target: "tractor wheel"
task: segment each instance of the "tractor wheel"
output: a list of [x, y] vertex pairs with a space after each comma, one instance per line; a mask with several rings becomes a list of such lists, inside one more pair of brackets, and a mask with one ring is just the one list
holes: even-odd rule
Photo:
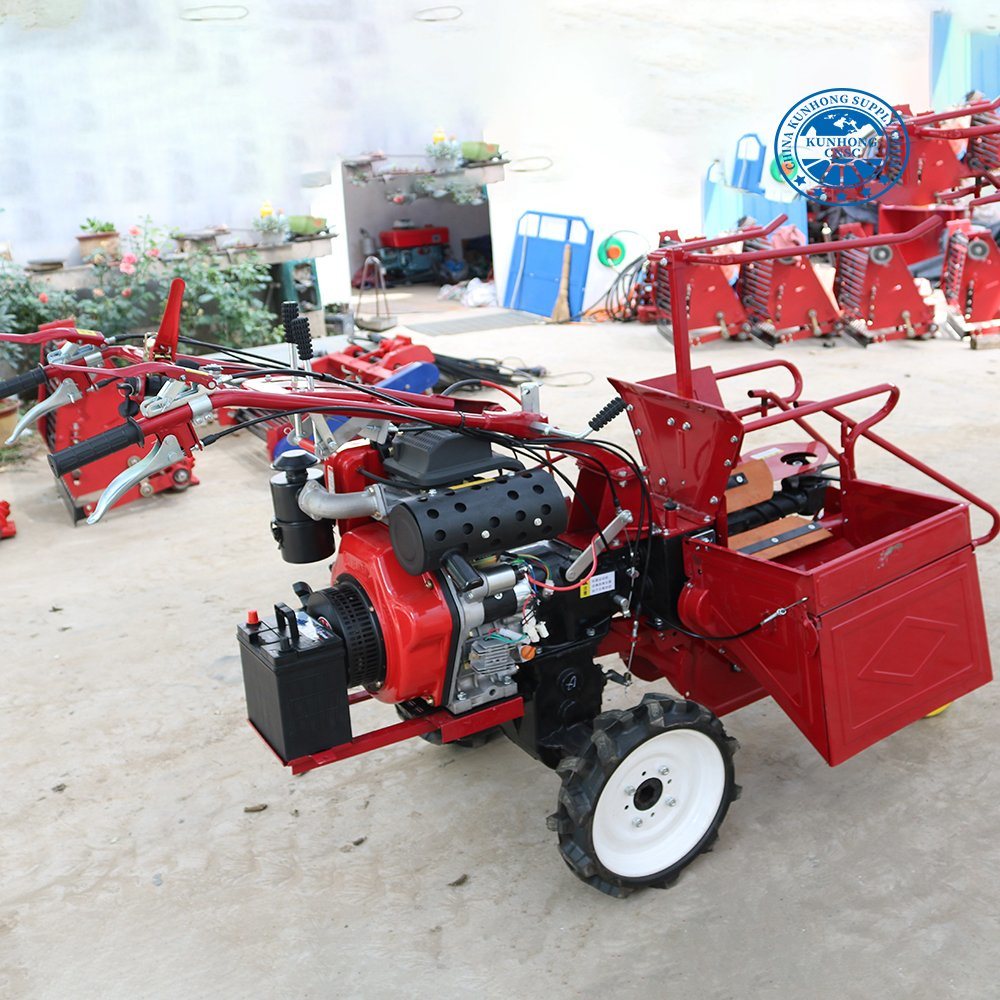
[[578, 755], [565, 757], [556, 768], [562, 779], [557, 811], [548, 820], [549, 828], [558, 833], [560, 851], [567, 865], [587, 884], [612, 896], [623, 897], [642, 886], [669, 887], [684, 868], [712, 846], [731, 803], [741, 791], [735, 783], [732, 757], [739, 744], [726, 734], [720, 721], [708, 710], [696, 703], [648, 693], [635, 709], [604, 712], [594, 720], [592, 735]]

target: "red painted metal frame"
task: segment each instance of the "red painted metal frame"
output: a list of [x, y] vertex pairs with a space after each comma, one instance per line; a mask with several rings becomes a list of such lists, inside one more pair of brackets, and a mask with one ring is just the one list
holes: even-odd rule
[[[683, 298], [687, 316], [688, 337], [693, 346], [721, 339], [738, 339], [746, 336], [749, 324], [747, 312], [721, 266], [704, 263], [688, 272]], [[669, 271], [654, 253], [647, 256], [646, 275], [652, 302], [639, 308], [639, 319], [644, 322], [657, 322], [666, 336], [672, 337], [673, 296]], [[681, 241], [677, 231], [661, 232], [661, 244]]]
[[[796, 340], [835, 336], [840, 328], [840, 314], [830, 294], [820, 281], [807, 257], [781, 256], [775, 258], [745, 261], [740, 268], [737, 288], [751, 323], [769, 342], [788, 342]], [[772, 248], [767, 237], [747, 241], [744, 245], [744, 252]], [[765, 332], [759, 328], [771, 328]]]
[[[980, 338], [994, 337], [1000, 334], [1000, 252], [990, 230], [966, 220], [949, 224], [949, 232], [943, 264], [941, 285], [947, 303], [963, 335], [970, 335], [975, 346]], [[967, 251], [974, 245], [981, 245], [985, 250], [985, 256], [974, 256]], [[989, 200], [1000, 200], [999, 194]]]
[[[873, 247], [863, 246], [840, 251], [836, 256], [836, 274], [834, 287], [844, 320], [865, 343], [911, 338], [921, 339], [933, 336], [937, 330], [932, 303], [923, 298], [902, 255], [884, 244], [874, 244], [885, 252], [877, 259]], [[842, 238], [865, 238], [860, 224], [848, 224], [840, 227], [839, 234]]]
[[[293, 759], [287, 763], [294, 775], [302, 774], [319, 767], [391, 745], [417, 736], [439, 731], [443, 743], [452, 742], [521, 717], [524, 713], [523, 701], [520, 696], [460, 715], [455, 715], [443, 708], [355, 737], [351, 741], [321, 752]], [[352, 704], [367, 699], [363, 696], [352, 696]]]

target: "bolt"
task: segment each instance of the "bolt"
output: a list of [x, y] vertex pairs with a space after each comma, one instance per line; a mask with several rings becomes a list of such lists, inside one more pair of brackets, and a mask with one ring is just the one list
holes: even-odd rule
[[732, 461], [728, 459], [724, 461], [724, 465], [727, 469], [728, 468], [732, 466]]
[[674, 426], [676, 422], [674, 417], [670, 417], [667, 421], [667, 426]]
[[462, 701], [467, 700], [467, 694], [463, 691], [459, 691], [456, 696], [457, 700]]
[[665, 477], [660, 477], [657, 481], [657, 485], [663, 487], [661, 486], [665, 486], [667, 481]]
[[637, 828], [643, 826], [643, 819], [639, 817], [635, 817], [632, 821], [632, 825]]
[[624, 488], [627, 484], [625, 480], [620, 480], [618, 484], [620, 488]]
[[669, 766], [663, 765], [658, 768], [658, 773], [661, 775], [666, 775], [670, 773]]
[[642, 435], [642, 429], [640, 428], [635, 428], [634, 433], [636, 437], [638, 437]]
[[[538, 517], [534, 518], [533, 523], [536, 526], [541, 526], [543, 522], [541, 518]], [[486, 535], [485, 531], [484, 533], [484, 537]]]
[[666, 805], [669, 807], [672, 807], [676, 805], [676, 799], [673, 797], [669, 797], [664, 800]]
[[636, 790], [635, 786], [629, 785], [624, 788], [624, 795], [629, 796], [634, 795]]
[[[481, 533], [481, 537], [484, 539], [490, 539], [490, 532], [484, 529]], [[536, 518], [536, 524], [541, 523]]]
[[682, 425], [682, 430], [686, 431], [691, 429], [691, 425], [689, 422], [685, 421]]
[[628, 404], [626, 408], [627, 413], [628, 412], [633, 412], [634, 408], [634, 404]]
[[720, 501], [718, 501], [718, 497], [713, 495], [710, 499], [710, 504], [716, 504]]
[[432, 579], [426, 577], [424, 583], [426, 589], [433, 589], [434, 584]]
[[738, 437], [734, 435], [735, 436], [731, 436], [730, 441], [732, 443], [737, 443], [738, 439]]

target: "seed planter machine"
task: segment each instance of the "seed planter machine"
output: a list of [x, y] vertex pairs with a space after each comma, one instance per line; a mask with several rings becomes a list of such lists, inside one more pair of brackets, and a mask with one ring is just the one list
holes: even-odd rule
[[[250, 723], [296, 775], [415, 736], [439, 743], [475, 743], [498, 731], [557, 773], [561, 787], [549, 822], [566, 865], [588, 885], [618, 897], [644, 886], [666, 887], [713, 842], [738, 791], [734, 770], [735, 743], [719, 718], [770, 695], [830, 765], [834, 766], [992, 678], [974, 550], [998, 535], [997, 510], [876, 432], [900, 393], [886, 382], [826, 399], [808, 400], [796, 366], [777, 358], [718, 372], [691, 364], [684, 295], [672, 294], [675, 372], [639, 382], [610, 378], [616, 396], [581, 430], [556, 428], [541, 411], [536, 385], [522, 385], [515, 406], [378, 388], [309, 372], [307, 327], [296, 370], [266, 374], [183, 367], [175, 356], [136, 361], [116, 371], [118, 380], [145, 379], [150, 391], [122, 425], [49, 456], [56, 476], [141, 445], [149, 470], [189, 455], [245, 424], [199, 437], [198, 419], [211, 411], [252, 408], [314, 425], [315, 442], [279, 455], [271, 481], [275, 536], [287, 562], [332, 565], [314, 569], [266, 614], [252, 610], [237, 628]], [[858, 470], [858, 444], [881, 448], [957, 496], [951, 499], [873, 481]], [[675, 243], [659, 251], [674, 291], [722, 238]], [[648, 692], [629, 710], [601, 710], [605, 685], [630, 682], [667, 680], [676, 693]], [[110, 375], [106, 366], [57, 363], [43, 369], [52, 385], [69, 380], [82, 392]], [[365, 700], [382, 701], [400, 717], [379, 730], [355, 733], [352, 707]], [[723, 255], [728, 263], [807, 255], [830, 247], [803, 246]], [[623, 413], [631, 423], [635, 451], [601, 438], [601, 428]], [[721, 390], [746, 375], [764, 381], [740, 407], [725, 403]], [[782, 446], [754, 437], [785, 425], [804, 440]], [[969, 505], [985, 511], [990, 527], [974, 537]], [[781, 391], [766, 384], [776, 372], [792, 384]], [[813, 422], [822, 416], [836, 433], [825, 437]], [[335, 431], [324, 431], [331, 415], [347, 418]], [[619, 656], [619, 670], [597, 660]], [[745, 234], [764, 239], [771, 226]]]

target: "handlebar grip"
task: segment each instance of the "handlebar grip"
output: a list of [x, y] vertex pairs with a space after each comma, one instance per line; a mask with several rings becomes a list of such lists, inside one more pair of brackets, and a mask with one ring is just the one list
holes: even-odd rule
[[55, 476], [60, 477], [71, 471], [99, 460], [128, 447], [142, 444], [145, 436], [138, 424], [132, 420], [128, 420], [125, 424], [102, 433], [60, 451], [51, 453], [48, 457], [50, 467]]
[[42, 366], [37, 366], [25, 373], [4, 381], [0, 382], [0, 398], [21, 394], [37, 387], [46, 381], [47, 376]]

